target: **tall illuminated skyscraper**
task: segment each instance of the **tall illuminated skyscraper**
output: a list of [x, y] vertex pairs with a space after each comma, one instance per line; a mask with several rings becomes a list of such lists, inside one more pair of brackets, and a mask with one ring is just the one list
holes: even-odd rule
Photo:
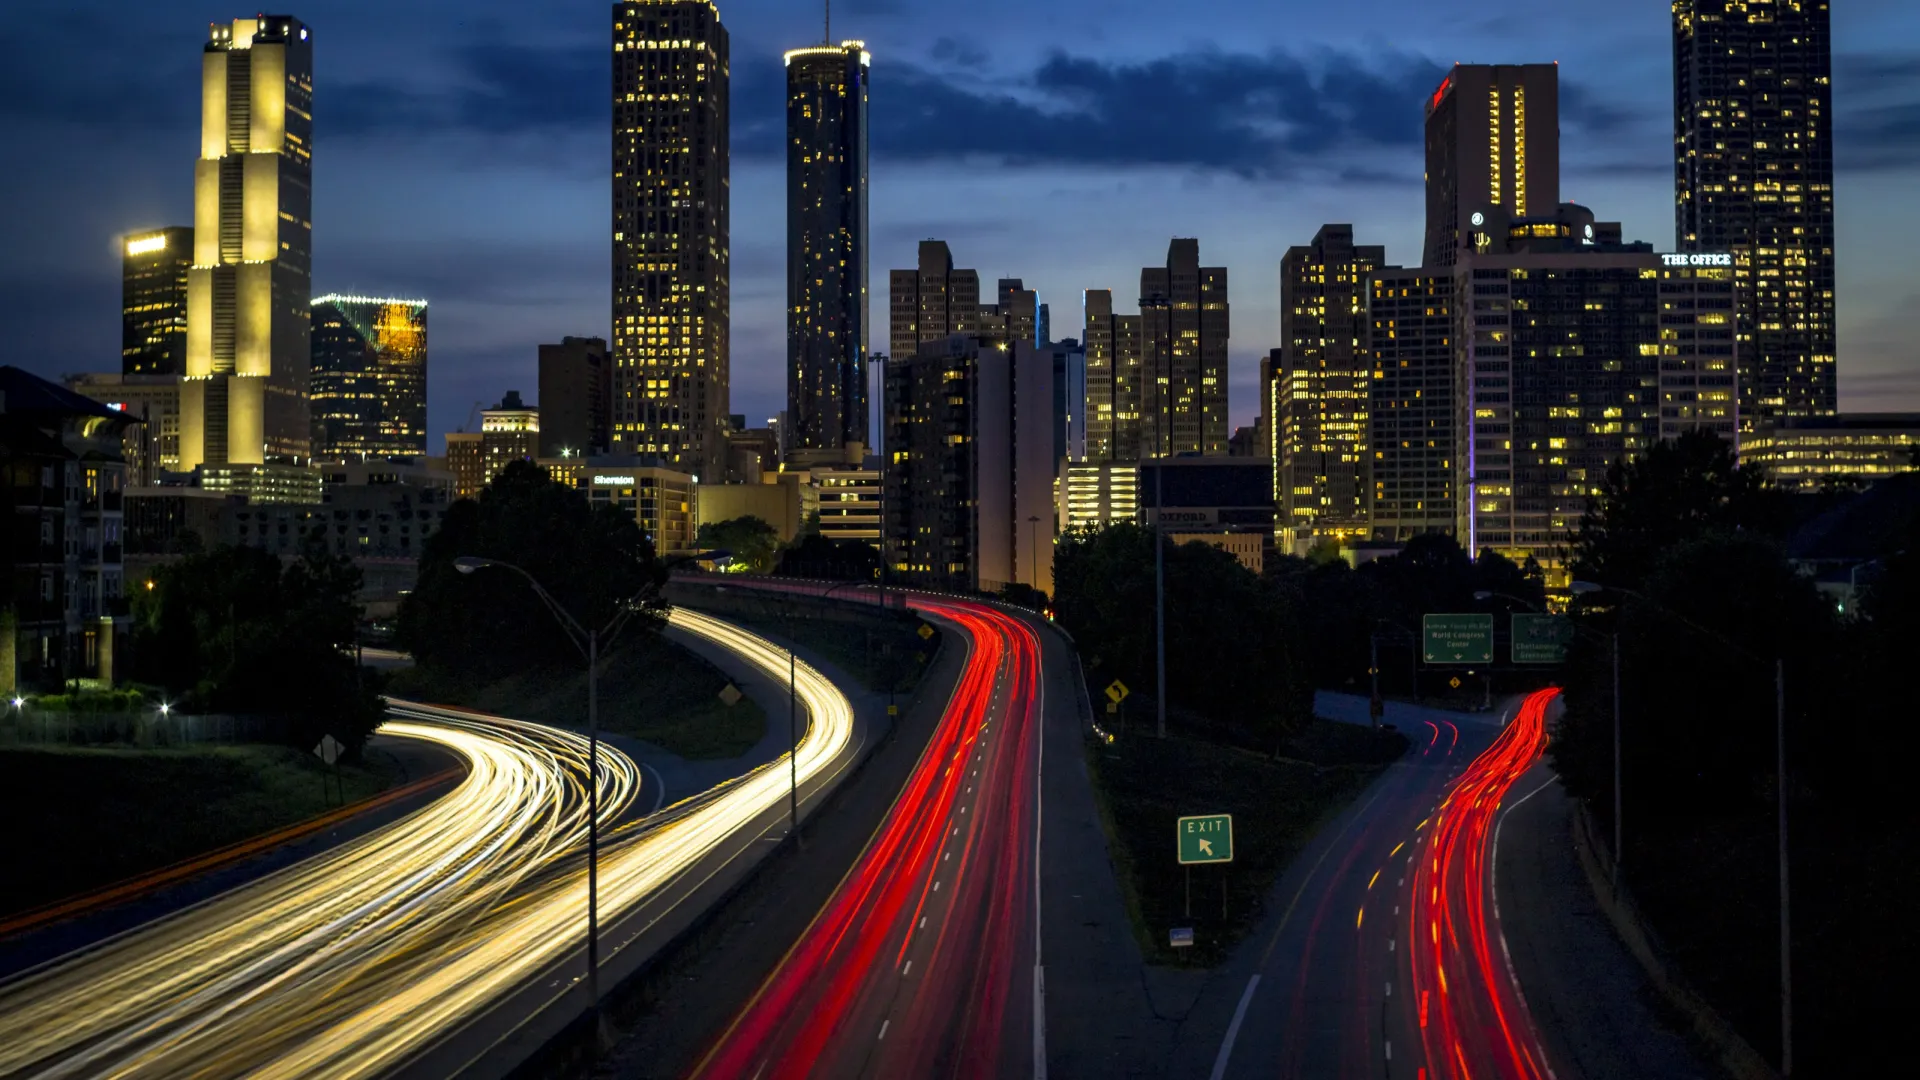
[[836, 454], [851, 442], [868, 443], [869, 411], [866, 366], [868, 343], [868, 73], [870, 57], [861, 41], [842, 42], [787, 51], [787, 247], [789, 456], [796, 459]]
[[301, 462], [309, 456], [309, 322], [311, 238], [312, 50], [309, 28], [291, 15], [266, 15], [213, 25], [202, 55], [202, 144], [195, 170], [194, 265], [189, 269], [186, 364], [181, 392], [180, 464], [184, 470], [205, 464], [229, 479], [238, 474], [232, 467]]
[[1142, 457], [1141, 406], [1141, 315], [1115, 314], [1111, 289], [1092, 289], [1083, 294], [1083, 343], [1085, 350], [1085, 411], [1087, 418], [1086, 457], [1089, 462], [1133, 464]]
[[1370, 362], [1367, 307], [1369, 274], [1385, 262], [1384, 246], [1355, 244], [1352, 225], [1324, 224], [1309, 245], [1290, 247], [1281, 264], [1281, 305], [1284, 334], [1279, 371], [1274, 372], [1273, 402], [1275, 490], [1282, 541], [1294, 554], [1306, 554], [1316, 541], [1367, 539]]
[[730, 375], [729, 36], [710, 0], [626, 0], [613, 6], [613, 184], [612, 207], [613, 352], [612, 452], [639, 455], [701, 475], [718, 476], [725, 468]]
[[122, 374], [180, 376], [185, 370], [187, 320], [188, 272], [193, 260], [193, 228], [176, 226], [126, 234], [120, 238], [123, 255], [123, 297]]
[[1836, 409], [1836, 333], [1831, 61], [1828, 0], [1674, 0], [1676, 239], [1681, 252], [1732, 253], [1738, 301], [1739, 421], [1744, 432], [1776, 420], [1832, 414]]
[[1427, 102], [1425, 126], [1427, 212], [1424, 266], [1452, 266], [1479, 225], [1470, 219], [1475, 209], [1489, 203], [1502, 207], [1512, 219], [1553, 215], [1559, 196], [1558, 67], [1556, 64], [1454, 66]]
[[426, 454], [426, 401], [428, 346], [427, 301], [330, 295], [312, 301], [312, 408], [315, 459], [351, 459], [369, 456], [420, 456]]
[[1227, 268], [1200, 266], [1198, 240], [1190, 238], [1172, 239], [1164, 266], [1143, 268], [1140, 281], [1141, 433], [1144, 457], [1164, 457], [1185, 454], [1226, 455], [1227, 446], [1229, 310]]

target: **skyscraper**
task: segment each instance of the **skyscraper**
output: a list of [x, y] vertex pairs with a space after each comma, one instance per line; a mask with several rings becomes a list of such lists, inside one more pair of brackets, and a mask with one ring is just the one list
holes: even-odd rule
[[1489, 203], [1502, 207], [1514, 218], [1550, 215], [1559, 200], [1558, 72], [1556, 64], [1454, 66], [1427, 103], [1425, 127], [1427, 212], [1424, 266], [1449, 267], [1470, 244], [1475, 209]]
[[538, 349], [539, 405], [540, 412], [539, 457], [588, 457], [610, 452], [612, 369], [604, 339], [567, 336], [558, 344], [541, 344]]
[[1368, 275], [1386, 261], [1384, 246], [1355, 246], [1352, 225], [1323, 225], [1309, 245], [1289, 248], [1281, 265], [1281, 306], [1284, 335], [1279, 369], [1275, 374], [1275, 491], [1282, 541], [1293, 554], [1304, 554], [1314, 541], [1365, 539], [1367, 531], [1370, 360], [1367, 355], [1368, 323], [1366, 312]]
[[984, 340], [1007, 345], [1010, 349], [1015, 343], [1037, 344], [1038, 335], [1037, 324], [1038, 306], [1037, 293], [1024, 288], [1023, 280], [1016, 278], [1002, 278], [997, 281], [997, 303], [990, 305], [982, 305], [979, 312], [979, 336]]
[[899, 359], [913, 358], [920, 344], [941, 341], [954, 334], [971, 335], [977, 333], [980, 302], [978, 273], [972, 269], [955, 269], [949, 247], [943, 240], [930, 239], [919, 242], [917, 269], [896, 269], [889, 272], [890, 356]]
[[861, 41], [846, 41], [787, 51], [787, 248], [789, 456], [799, 459], [822, 455], [835, 458], [849, 442], [868, 443], [867, 335], [868, 205], [868, 53]]
[[1111, 290], [1099, 289], [1084, 293], [1084, 342], [1086, 353], [1086, 459], [1092, 463], [1132, 463], [1142, 458], [1143, 446], [1141, 431], [1141, 315], [1115, 315]]
[[120, 239], [123, 255], [123, 295], [122, 374], [181, 376], [186, 366], [188, 272], [193, 260], [193, 228], [176, 226], [127, 234]]
[[292, 15], [266, 15], [213, 25], [202, 58], [202, 146], [195, 167], [194, 265], [189, 269], [186, 369], [181, 395], [180, 467], [299, 463], [311, 454], [309, 406], [312, 107], [312, 48], [309, 29]]
[[311, 369], [314, 458], [408, 457], [427, 453], [426, 411], [428, 332], [427, 301], [328, 294], [313, 301], [311, 323], [312, 360]]
[[1831, 62], [1828, 0], [1674, 0], [1676, 237], [1681, 252], [1731, 252], [1739, 299], [1740, 423], [1743, 431], [1780, 419], [1831, 414], [1836, 408], [1836, 335]]
[[645, 456], [697, 473], [716, 476], [725, 469], [730, 370], [729, 341], [729, 37], [711, 0], [626, 0], [613, 6], [613, 184], [612, 207], [613, 351], [612, 451]]
[[1227, 270], [1223, 267], [1200, 267], [1197, 239], [1177, 238], [1171, 242], [1164, 266], [1142, 268], [1140, 291], [1143, 455], [1151, 458], [1187, 454], [1226, 455], [1229, 432], [1227, 416], [1229, 315]]
[[1455, 284], [1452, 268], [1383, 268], [1371, 275], [1369, 351], [1373, 369], [1369, 387], [1370, 475], [1369, 521], [1373, 540], [1399, 544], [1425, 533], [1451, 534], [1455, 527], [1454, 470], [1456, 439], [1453, 300]]

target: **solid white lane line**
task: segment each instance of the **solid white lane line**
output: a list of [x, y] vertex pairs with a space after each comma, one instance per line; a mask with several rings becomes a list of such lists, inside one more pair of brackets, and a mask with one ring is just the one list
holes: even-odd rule
[[913, 962], [910, 958], [903, 968], [902, 973], [903, 977], [910, 973], [910, 970]]
[[889, 1025], [890, 1025], [890, 1019], [884, 1021], [878, 1036], [878, 1040], [884, 1040], [885, 1035]]
[[924, 914], [919, 921], [919, 928], [924, 929], [926, 925], [927, 918]]
[[1261, 977], [1259, 974], [1253, 974], [1250, 979], [1239, 1001], [1210, 1074], [1210, 1080], [1220, 1080], [1224, 1077], [1230, 1054], [1239, 1030]]
[[938, 892], [942, 884], [936, 880], [933, 885], [933, 891]]

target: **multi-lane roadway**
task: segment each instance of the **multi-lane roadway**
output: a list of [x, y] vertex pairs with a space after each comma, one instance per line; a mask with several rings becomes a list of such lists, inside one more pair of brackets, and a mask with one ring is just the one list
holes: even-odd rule
[[948, 627], [969, 650], [962, 675], [912, 775], [865, 850], [809, 928], [727, 1028], [694, 1074], [703, 1077], [960, 1077], [1044, 1075], [1044, 1003], [1037, 926], [1042, 717], [1046, 707], [1039, 636], [1026, 620], [990, 604], [912, 596], [908, 604]]
[[1193, 1073], [1219, 1078], [1261, 1076], [1355, 1078], [1542, 1080], [1552, 1075], [1517, 981], [1507, 960], [1494, 898], [1493, 855], [1501, 812], [1517, 780], [1539, 759], [1546, 742], [1545, 717], [1556, 690], [1527, 695], [1504, 724], [1441, 720], [1421, 723], [1413, 752], [1390, 769], [1342, 820], [1314, 843], [1281, 883], [1284, 907], [1274, 929], [1246, 949], [1234, 978], [1201, 999], [1200, 1010], [1226, 1020], [1226, 1034], [1196, 1050]]
[[[444, 1075], [470, 1064], [530, 1016], [575, 1004], [585, 920], [586, 739], [558, 729], [430, 707], [398, 705], [385, 733], [438, 743], [467, 762], [468, 776], [450, 794], [413, 815], [311, 859], [0, 984], [0, 1076], [372, 1076], [434, 1063], [427, 1071]], [[604, 840], [600, 872], [600, 903], [616, 947], [644, 931], [617, 918], [689, 892], [767, 828], [787, 799], [790, 774], [783, 758], [644, 820], [623, 821], [640, 791], [642, 774], [629, 758], [603, 745], [598, 761]], [[803, 787], [843, 768], [855, 725], [846, 697], [810, 667], [799, 665], [795, 688], [810, 718], [796, 758]], [[787, 653], [724, 622], [679, 610], [674, 625], [723, 644], [768, 672], [786, 677]]]

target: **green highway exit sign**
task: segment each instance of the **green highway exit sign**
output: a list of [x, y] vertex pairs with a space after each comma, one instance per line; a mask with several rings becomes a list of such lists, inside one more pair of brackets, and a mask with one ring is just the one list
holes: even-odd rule
[[1428, 614], [1423, 617], [1423, 659], [1427, 664], [1492, 664], [1494, 652], [1494, 617], [1490, 614]]
[[1517, 614], [1512, 615], [1511, 656], [1514, 664], [1563, 664], [1566, 660], [1567, 649], [1575, 634], [1574, 625], [1565, 617], [1547, 614]]
[[1233, 862], [1232, 819], [1230, 814], [1216, 814], [1179, 817], [1176, 824], [1178, 849], [1179, 864]]

